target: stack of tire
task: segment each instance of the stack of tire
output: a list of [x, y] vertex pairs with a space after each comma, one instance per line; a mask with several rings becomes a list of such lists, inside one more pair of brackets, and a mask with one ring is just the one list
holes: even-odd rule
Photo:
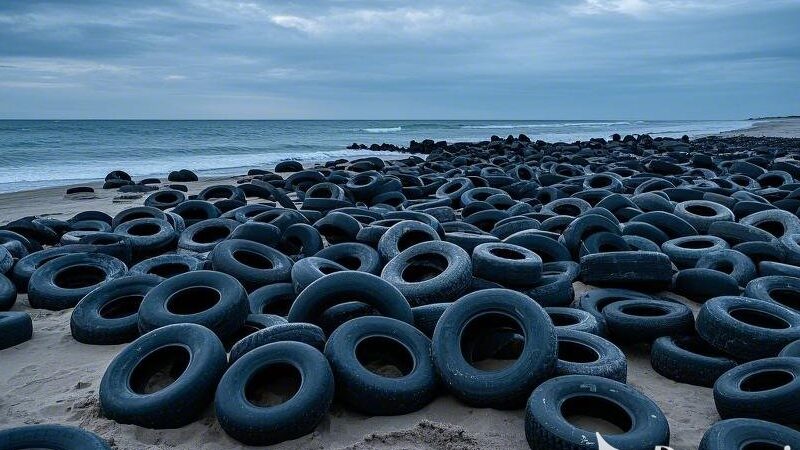
[[[650, 350], [655, 371], [674, 381], [712, 387], [722, 421], [707, 432], [701, 449], [737, 448], [732, 441], [782, 446], [800, 441], [796, 432], [779, 424], [799, 422], [800, 412], [792, 400], [800, 388], [800, 217], [800, 163], [785, 156], [800, 154], [798, 149], [723, 152], [717, 145], [647, 137], [554, 144], [511, 138], [438, 147], [427, 158], [338, 160], [307, 170], [296, 162], [253, 174], [237, 185], [214, 185], [190, 196], [171, 189], [156, 190], [144, 203], [113, 216], [88, 210], [65, 221], [49, 218], [21, 218], [2, 227], [0, 241], [0, 309], [11, 310], [19, 293], [27, 292], [31, 308], [72, 311], [71, 334], [78, 341], [91, 345], [128, 344], [106, 369], [98, 394], [105, 418], [149, 428], [177, 428], [192, 422], [212, 402], [219, 424], [233, 438], [249, 445], [269, 445], [309, 434], [324, 419], [334, 399], [365, 415], [398, 415], [419, 410], [445, 391], [469, 406], [508, 409], [526, 407], [525, 433], [532, 449], [597, 448], [595, 434], [569, 422], [573, 414], [597, 416], [620, 429], [604, 439], [619, 450], [669, 445], [669, 425], [658, 405], [627, 383], [626, 351]], [[30, 316], [17, 311], [0, 313], [3, 346], [17, 345], [32, 337]], [[576, 301], [573, 282], [594, 286]]]

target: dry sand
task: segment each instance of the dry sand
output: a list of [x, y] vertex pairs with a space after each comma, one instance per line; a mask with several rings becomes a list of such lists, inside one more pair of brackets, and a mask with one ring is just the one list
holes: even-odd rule
[[[200, 419], [191, 425], [175, 430], [151, 430], [129, 425], [121, 425], [101, 417], [97, 392], [101, 377], [110, 361], [124, 346], [93, 346], [81, 344], [72, 339], [69, 329], [70, 310], [55, 312], [31, 309], [25, 296], [21, 296], [13, 310], [28, 311], [35, 322], [33, 339], [18, 346], [0, 351], [0, 428], [37, 423], [57, 423], [80, 426], [97, 433], [118, 449], [232, 449], [245, 447], [227, 436], [216, 422], [212, 408], [208, 408]], [[327, 419], [310, 435], [272, 447], [282, 449], [329, 449], [334, 448], [365, 449], [522, 449], [526, 448], [522, 410], [504, 411], [470, 408], [443, 393], [436, 401], [416, 413], [394, 417], [368, 417], [350, 412], [335, 403]], [[665, 413], [670, 423], [673, 448], [677, 450], [696, 449], [704, 431], [719, 419], [714, 406], [711, 389], [675, 383], [656, 374], [651, 368], [647, 349], [642, 347], [624, 347], [629, 363], [628, 382], [655, 401]], [[0, 224], [27, 215], [47, 215], [65, 220], [81, 210], [96, 209], [113, 214], [123, 209], [141, 204], [143, 199], [115, 202], [116, 191], [97, 190], [97, 194], [88, 198], [64, 198], [64, 188], [48, 188], [39, 190], [0, 195]], [[191, 194], [208, 185], [233, 180], [228, 178], [188, 183]], [[793, 129], [793, 137], [800, 136], [800, 121], [794, 120], [783, 125]], [[576, 298], [590, 288], [580, 283], [575, 283]], [[699, 305], [683, 300], [696, 312]], [[763, 133], [754, 127], [745, 133]], [[773, 130], [770, 134], [784, 133]]]

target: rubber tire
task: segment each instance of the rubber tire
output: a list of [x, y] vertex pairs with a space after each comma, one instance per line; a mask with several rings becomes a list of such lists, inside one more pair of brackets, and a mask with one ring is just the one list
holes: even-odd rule
[[315, 257], [307, 257], [300, 260], [293, 265], [290, 275], [296, 293], [300, 293], [315, 281], [327, 275], [339, 272], [348, 272], [347, 268], [337, 263], [326, 259]]
[[[580, 450], [598, 448], [596, 434], [570, 424], [561, 411], [565, 401], [579, 397], [598, 398], [612, 403], [627, 413], [632, 429], [622, 434], [607, 435], [603, 438], [616, 450], [638, 450], [656, 448], [661, 445], [668, 445], [670, 436], [669, 425], [662, 411], [653, 401], [630, 386], [607, 378], [583, 375], [571, 375], [551, 379], [538, 387], [529, 398], [525, 411], [525, 432], [528, 443], [532, 450]], [[596, 411], [598, 417], [603, 417], [612, 411]]]
[[[776, 357], [763, 359], [742, 364], [728, 371], [718, 378], [713, 389], [714, 403], [719, 414], [723, 419], [734, 418], [748, 418], [759, 419], [781, 424], [794, 424], [800, 421], [800, 407], [796, 400], [800, 394], [800, 359], [789, 357]], [[791, 376], [792, 380], [778, 386], [777, 382], [785, 380], [759, 380], [769, 384], [756, 390], [748, 390], [745, 385], [751, 377], [770, 372], [780, 372]]]
[[[543, 381], [550, 377], [555, 369], [557, 348], [555, 330], [545, 311], [524, 294], [504, 289], [488, 289], [465, 295], [447, 308], [437, 323], [432, 340], [432, 351], [434, 363], [445, 387], [457, 398], [470, 406], [503, 409], [513, 409], [523, 404], [526, 396]], [[525, 337], [522, 350], [514, 363], [498, 371], [485, 371], [477, 369], [466, 359], [462, 351], [462, 333], [472, 319], [487, 314], [499, 314], [512, 318], [521, 328]]]
[[[309, 345], [297, 342], [277, 342], [259, 348], [247, 354], [231, 366], [221, 379], [216, 391], [215, 402], [215, 412], [221, 427], [228, 435], [247, 445], [271, 445], [297, 438], [310, 433], [324, 418], [332, 402], [334, 394], [334, 384], [333, 375], [326, 359], [320, 352]], [[278, 405], [267, 407], [259, 407], [250, 402], [244, 395], [248, 381], [258, 373], [275, 364], [288, 364], [293, 366], [300, 372], [302, 381], [298, 392], [288, 400]]]
[[250, 293], [248, 297], [250, 308], [252, 314], [272, 314], [284, 317], [288, 315], [289, 310], [297, 295], [291, 283], [276, 283], [258, 289]]
[[788, 427], [765, 421], [754, 419], [739, 418], [719, 421], [705, 432], [699, 445], [699, 450], [720, 450], [743, 449], [750, 445], [755, 447], [781, 449], [785, 447], [793, 448], [800, 448], [800, 433]]
[[205, 261], [189, 255], [177, 254], [164, 254], [141, 261], [129, 269], [129, 275], [152, 275], [164, 280], [180, 274], [203, 269]]
[[478, 245], [473, 251], [472, 260], [473, 274], [478, 277], [504, 285], [513, 286], [531, 286], [536, 284], [541, 278], [543, 262], [541, 258], [535, 253], [523, 247], [505, 243], [487, 243]]
[[591, 314], [581, 309], [566, 307], [544, 307], [545, 310], [556, 328], [556, 332], [563, 330], [579, 331], [599, 335], [601, 334], [601, 328], [596, 318]]
[[249, 335], [240, 340], [233, 345], [230, 351], [229, 358], [231, 365], [244, 355], [260, 347], [276, 342], [291, 341], [304, 343], [313, 347], [322, 352], [326, 343], [326, 337], [322, 329], [315, 325], [308, 323], [283, 323], [270, 326]]
[[721, 375], [737, 365], [737, 362], [718, 350], [711, 346], [695, 334], [680, 336], [663, 336], [656, 339], [651, 348], [651, 366], [658, 373], [664, 377], [677, 382], [711, 388]]
[[748, 283], [744, 292], [744, 296], [761, 300], [777, 303], [800, 313], [800, 279], [786, 276], [767, 276], [754, 279]]
[[588, 255], [581, 258], [580, 277], [583, 282], [592, 285], [606, 287], [621, 287], [648, 290], [662, 290], [670, 287], [672, 280], [672, 265], [666, 254], [653, 252], [613, 252]]
[[326, 259], [339, 264], [345, 267], [349, 270], [354, 270], [379, 275], [383, 265], [378, 251], [374, 248], [362, 243], [356, 242], [348, 242], [346, 243], [336, 244], [323, 249], [314, 255], [316, 257]]
[[0, 312], [0, 350], [12, 347], [18, 345], [31, 339], [33, 333], [32, 320], [29, 314], [25, 312], [11, 311]]
[[[104, 283], [124, 276], [128, 270], [123, 262], [113, 257], [104, 254], [94, 253], [64, 255], [48, 262], [34, 272], [30, 279], [28, 287], [28, 300], [31, 307], [56, 311], [74, 307], [84, 296]], [[69, 270], [74, 270], [83, 267], [89, 267], [103, 273], [102, 279], [89, 285], [81, 284], [74, 288], [64, 287], [55, 284], [55, 280], [63, 273]], [[90, 283], [96, 279], [89, 279]]]
[[[438, 379], [431, 357], [431, 340], [421, 332], [408, 323], [385, 317], [361, 317], [352, 320], [339, 327], [330, 337], [325, 346], [325, 354], [331, 365], [340, 398], [351, 408], [363, 414], [374, 416], [396, 415], [407, 414], [421, 409], [437, 396]], [[357, 356], [358, 348], [364, 340], [375, 337], [392, 340], [407, 351], [412, 363], [409, 372], [397, 378], [380, 375], [365, 367]], [[384, 349], [384, 357], [390, 357], [389, 349]]]
[[[293, 262], [285, 255], [269, 246], [251, 241], [239, 239], [228, 239], [216, 245], [209, 255], [212, 267], [216, 271], [229, 274], [238, 280], [248, 292], [252, 291], [266, 285], [290, 281]], [[247, 261], [243, 261], [237, 256], [241, 254], [249, 257]]]
[[[199, 325], [186, 323], [165, 326], [144, 335], [126, 347], [111, 361], [102, 378], [99, 388], [99, 398], [103, 416], [122, 424], [132, 424], [151, 429], [169, 429], [182, 427], [194, 421], [211, 401], [215, 389], [227, 366], [225, 350], [217, 336], [208, 329]], [[150, 394], [138, 393], [131, 388], [131, 379], [138, 366], [153, 361], [145, 359], [149, 356], [163, 358], [170, 355], [154, 353], [169, 346], [180, 347], [189, 353], [188, 365], [176, 380], [166, 388]]]
[[[648, 343], [662, 336], [679, 335], [689, 333], [694, 329], [694, 319], [691, 309], [681, 303], [651, 299], [631, 299], [612, 303], [603, 309], [603, 313], [609, 334], [613, 341], [633, 343], [642, 342]], [[645, 310], [662, 312], [664, 314], [634, 314], [635, 310]]]
[[113, 450], [102, 438], [93, 433], [77, 427], [52, 424], [41, 424], [39, 425], [28, 425], [0, 430], [0, 448], [7, 450], [41, 449], [64, 450]]
[[[584, 332], [557, 328], [556, 333], [558, 345], [557, 359], [554, 376], [577, 375], [590, 375], [602, 377], [625, 383], [627, 379], [627, 361], [625, 355], [617, 346], [603, 338], [596, 335]], [[582, 354], [575, 354], [574, 351], [593, 354], [594, 360], [590, 360]]]

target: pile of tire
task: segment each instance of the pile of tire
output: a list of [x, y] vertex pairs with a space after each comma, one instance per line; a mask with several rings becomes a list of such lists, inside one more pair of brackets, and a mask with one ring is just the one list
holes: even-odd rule
[[[626, 348], [648, 348], [654, 370], [673, 381], [711, 387], [722, 421], [707, 432], [701, 449], [740, 448], [731, 443], [797, 445], [800, 434], [779, 424], [800, 423], [800, 307], [800, 149], [745, 149], [645, 136], [562, 144], [535, 143], [523, 135], [477, 143], [440, 146], [424, 159], [415, 156], [393, 161], [372, 158], [333, 161], [307, 170], [297, 162], [281, 165], [282, 174], [256, 170], [238, 184], [209, 186], [193, 196], [165, 188], [115, 216], [88, 210], [65, 221], [49, 218], [22, 218], [0, 229], [0, 311], [13, 308], [18, 293], [27, 293], [31, 308], [72, 311], [70, 326], [73, 339], [89, 345], [129, 344], [110, 363], [99, 387], [102, 415], [118, 422], [150, 428], [177, 428], [193, 422], [210, 403], [224, 432], [247, 445], [269, 445], [309, 434], [324, 419], [334, 399], [365, 415], [398, 415], [419, 410], [446, 391], [468, 406], [526, 410], [525, 434], [532, 449], [598, 448], [594, 433], [571, 423], [572, 415], [589, 415], [605, 420], [620, 430], [604, 439], [616, 449], [637, 449], [669, 444], [669, 424], [657, 404], [627, 383]], [[0, 312], [0, 349], [31, 339], [31, 319], [25, 312]], [[594, 287], [576, 300], [573, 284], [579, 281]]]

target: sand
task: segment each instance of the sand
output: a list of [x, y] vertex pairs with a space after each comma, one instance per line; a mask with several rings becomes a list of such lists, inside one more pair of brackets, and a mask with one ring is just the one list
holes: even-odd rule
[[[219, 426], [210, 406], [198, 421], [177, 430], [151, 430], [129, 425], [121, 425], [101, 417], [97, 391], [101, 378], [110, 361], [124, 346], [90, 346], [72, 340], [69, 329], [70, 310], [55, 312], [31, 309], [24, 295], [20, 297], [13, 310], [28, 311], [35, 322], [33, 339], [18, 346], [0, 351], [0, 428], [39, 423], [57, 423], [79, 426], [97, 433], [119, 450], [158, 449], [227, 449], [246, 448], [226, 435]], [[524, 433], [524, 414], [522, 410], [503, 411], [467, 407], [443, 393], [437, 400], [418, 412], [397, 417], [367, 417], [346, 410], [341, 404], [335, 403], [327, 419], [310, 435], [272, 447], [279, 449], [442, 449], [528, 449]], [[648, 349], [641, 347], [622, 347], [628, 358], [628, 383], [656, 402], [668, 417], [672, 435], [671, 446], [677, 450], [696, 449], [704, 431], [719, 419], [714, 406], [711, 389], [676, 383], [657, 375], [650, 366]], [[47, 215], [65, 220], [81, 210], [96, 209], [113, 214], [129, 207], [142, 204], [144, 198], [114, 202], [118, 192], [98, 190], [94, 196], [64, 197], [64, 187], [0, 194], [0, 224], [27, 215]], [[211, 184], [235, 182], [230, 178], [187, 183], [192, 194]], [[795, 132], [771, 129], [770, 133], [793, 133], [794, 137], [800, 136], [800, 119], [782, 124]], [[575, 282], [576, 298], [591, 287]], [[670, 294], [665, 294], [681, 300], [697, 312], [698, 305]], [[763, 133], [769, 128], [748, 129], [746, 133]]]

